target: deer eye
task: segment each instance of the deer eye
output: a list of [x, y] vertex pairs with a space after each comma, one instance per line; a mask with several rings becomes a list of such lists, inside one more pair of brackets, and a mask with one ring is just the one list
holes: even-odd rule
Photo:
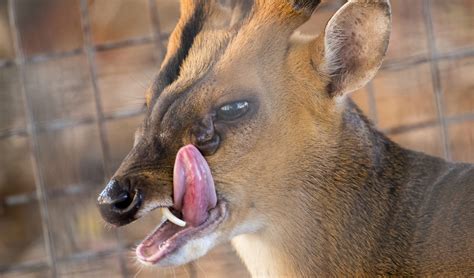
[[221, 120], [228, 121], [234, 120], [243, 116], [249, 109], [249, 103], [246, 101], [238, 101], [236, 102], [230, 103], [222, 106], [218, 109], [216, 113], [217, 119]]

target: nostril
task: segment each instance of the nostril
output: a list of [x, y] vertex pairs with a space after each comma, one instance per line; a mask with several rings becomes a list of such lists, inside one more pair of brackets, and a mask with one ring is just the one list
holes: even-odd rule
[[134, 221], [137, 217], [137, 213], [140, 209], [143, 203], [143, 195], [141, 191], [136, 188], [132, 190], [127, 186], [113, 179], [109, 183], [99, 196], [98, 201], [98, 205], [103, 218], [109, 223], [117, 225], [124, 225]]
[[131, 196], [129, 192], [123, 192], [114, 200], [113, 201], [111, 205], [116, 209], [120, 210], [124, 210], [126, 209], [132, 204], [133, 200], [133, 196]]
[[132, 193], [124, 191], [125, 192], [121, 192], [118, 196], [111, 204], [112, 211], [114, 211], [122, 215], [126, 215], [136, 213], [141, 206], [142, 202], [142, 196], [140, 192], [136, 191]]

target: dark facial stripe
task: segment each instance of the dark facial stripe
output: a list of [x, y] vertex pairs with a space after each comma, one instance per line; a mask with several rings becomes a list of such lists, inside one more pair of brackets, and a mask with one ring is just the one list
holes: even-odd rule
[[153, 96], [150, 105], [152, 107], [158, 96], [165, 88], [176, 80], [180, 73], [180, 69], [181, 65], [188, 55], [189, 51], [193, 44], [196, 36], [202, 29], [205, 15], [203, 5], [198, 5], [190, 19], [183, 28], [178, 49], [175, 55], [169, 59], [167, 63], [158, 74], [153, 86]]

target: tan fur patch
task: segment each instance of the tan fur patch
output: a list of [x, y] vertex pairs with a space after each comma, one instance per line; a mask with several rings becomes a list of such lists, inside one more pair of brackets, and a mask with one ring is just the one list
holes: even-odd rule
[[147, 107], [149, 107], [153, 96], [153, 91], [151, 87], [147, 89], [145, 93], [145, 103]]

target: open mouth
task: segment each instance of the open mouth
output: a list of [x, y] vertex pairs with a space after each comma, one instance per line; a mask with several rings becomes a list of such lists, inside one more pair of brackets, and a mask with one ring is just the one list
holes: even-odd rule
[[[166, 220], [160, 225], [144, 240], [138, 246], [136, 250], [136, 256], [141, 262], [149, 264], [158, 264], [160, 261], [176, 251], [190, 240], [204, 236], [215, 230], [219, 225], [227, 217], [227, 206], [225, 202], [219, 202], [216, 207], [209, 211], [209, 217], [200, 225], [196, 227], [188, 226], [182, 227], [175, 224], [168, 220]], [[172, 209], [173, 214], [179, 217], [180, 213]]]
[[169, 255], [172, 254], [189, 241], [206, 235], [213, 231], [223, 222], [227, 215], [227, 205], [225, 201], [221, 200], [217, 201], [217, 197], [213, 179], [208, 164], [198, 149], [191, 145], [188, 145], [181, 148], [178, 152], [174, 166], [173, 187], [173, 198], [174, 204], [172, 208], [163, 208], [165, 220], [149, 235], [138, 246], [136, 250], [137, 257], [141, 262], [149, 264], [156, 264]]

